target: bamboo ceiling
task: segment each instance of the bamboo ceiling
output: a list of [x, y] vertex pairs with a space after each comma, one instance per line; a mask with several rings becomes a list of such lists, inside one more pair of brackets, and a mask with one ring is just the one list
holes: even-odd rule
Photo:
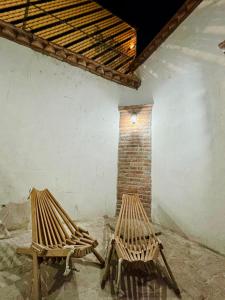
[[73, 52], [84, 56], [121, 73], [126, 73], [130, 64], [134, 60], [136, 53], [136, 31], [128, 24], [92, 0], [4, 0], [0, 0], [0, 20], [10, 23], [18, 28], [28, 31], [33, 34], [52, 43], [65, 48]]

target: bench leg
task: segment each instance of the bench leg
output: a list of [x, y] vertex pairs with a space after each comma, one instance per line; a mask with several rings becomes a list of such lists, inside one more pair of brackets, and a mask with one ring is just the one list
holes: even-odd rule
[[97, 251], [98, 250], [93, 249], [92, 251], [93, 253], [99, 261], [102, 267], [103, 269], [105, 265], [105, 261], [102, 257]]
[[166, 269], [169, 275], [172, 287], [175, 293], [178, 297], [180, 297], [180, 293], [181, 295], [179, 288], [175, 279], [171, 270], [164, 254], [162, 249], [160, 249], [160, 252], [163, 260], [166, 267]]
[[110, 270], [110, 264], [111, 260], [114, 250], [114, 244], [111, 242], [109, 250], [107, 255], [106, 262], [106, 266], [104, 274], [102, 279], [101, 286], [102, 290], [105, 286], [105, 284], [108, 278]]
[[116, 292], [118, 295], [120, 288], [121, 276], [122, 266], [123, 260], [121, 257], [118, 261], [118, 268], [117, 277], [116, 288]]
[[41, 300], [41, 289], [40, 272], [40, 266], [39, 259], [36, 253], [33, 253], [33, 278], [32, 295], [32, 300]]

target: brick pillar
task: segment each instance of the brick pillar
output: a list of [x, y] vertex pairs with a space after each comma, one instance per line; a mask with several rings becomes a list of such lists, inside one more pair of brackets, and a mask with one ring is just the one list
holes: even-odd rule
[[[119, 142], [118, 165], [117, 199], [117, 205], [116, 214], [118, 214], [121, 204], [121, 200], [123, 193], [138, 193], [148, 215], [150, 216], [151, 210], [151, 119], [152, 105], [137, 105], [133, 106], [119, 106], [120, 116], [120, 133]], [[131, 119], [132, 113], [137, 113], [137, 120], [135, 124], [132, 124]]]

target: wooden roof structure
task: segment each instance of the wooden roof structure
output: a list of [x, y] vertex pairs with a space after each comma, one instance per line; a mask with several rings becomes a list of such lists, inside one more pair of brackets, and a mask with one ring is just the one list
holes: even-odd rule
[[[128, 24], [92, 0], [0, 0], [0, 35], [11, 39], [20, 43], [27, 44], [26, 42], [18, 41], [16, 37], [20, 33], [27, 37], [29, 46], [33, 48], [31, 44], [36, 39], [45, 46], [39, 47], [42, 52], [50, 55], [55, 54], [57, 50], [62, 51], [61, 60], [67, 61], [67, 57], [72, 54], [76, 55], [76, 62], [79, 58], [84, 59], [83, 67], [96, 73], [101, 76], [126, 85], [136, 88], [140, 85], [140, 80], [132, 74], [127, 74], [130, 66], [136, 55], [136, 30]], [[2, 33], [9, 24], [9, 30], [14, 30], [15, 37]], [[95, 67], [88, 68], [87, 63], [93, 62]], [[96, 70], [99, 66], [103, 66], [100, 71]], [[49, 50], [49, 44], [52, 51]], [[108, 74], [104, 76], [106, 71]], [[57, 55], [53, 55], [57, 58]]]
[[[184, 0], [182, 5], [167, 23], [162, 24], [163, 27], [158, 28], [158, 32], [140, 54], [137, 55], [137, 37], [136, 30], [130, 25], [99, 4], [105, 2], [98, 0], [0, 0], [0, 35], [36, 50], [84, 69], [110, 80], [136, 89], [140, 86], [141, 82], [133, 72], [150, 57], [153, 53], [168, 37], [192, 12], [203, 0]], [[126, 15], [126, 11], [120, 15], [124, 20]], [[121, 4], [117, 0], [117, 4], [111, 4], [115, 6]], [[131, 18], [129, 22], [135, 26]], [[110, 4], [107, 4], [106, 7], [110, 8]]]

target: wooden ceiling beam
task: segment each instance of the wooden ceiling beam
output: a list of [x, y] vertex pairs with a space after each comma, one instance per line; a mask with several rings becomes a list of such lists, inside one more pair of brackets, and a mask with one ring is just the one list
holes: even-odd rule
[[74, 66], [81, 68], [104, 78], [129, 87], [136, 89], [140, 86], [141, 82], [139, 78], [133, 74], [124, 74], [112, 69], [107, 66], [100, 64], [95, 61], [84, 56], [73, 52], [63, 47], [59, 46], [41, 38], [36, 36], [30, 32], [26, 31], [11, 24], [7, 22], [0, 20], [0, 37], [3, 37], [28, 47], [34, 50], [53, 57], [60, 60], [68, 63]]
[[[81, 22], [77, 25], [75, 22], [74, 26], [72, 22], [69, 25], [76, 27], [71, 29], [72, 28], [68, 25], [61, 29], [61, 31], [58, 31], [60, 30], [54, 32], [54, 36], [52, 33], [49, 37], [46, 38], [50, 41], [53, 41], [60, 38], [64, 36], [72, 33], [76, 30], [83, 30], [89, 27], [90, 26], [98, 24], [100, 22], [112, 19], [113, 17], [113, 15], [108, 14], [108, 15], [101, 17], [97, 18], [93, 21], [86, 19], [83, 23]], [[42, 37], [42, 35], [39, 31], [39, 33]]]
[[[62, 22], [67, 22], [80, 18], [89, 14], [90, 15], [96, 12], [103, 11], [103, 8], [99, 7], [100, 8], [96, 8], [92, 3], [82, 6], [82, 11], [80, 7], [76, 7], [72, 9], [59, 12], [53, 15], [54, 14], [49, 14], [47, 10], [45, 14], [45, 15], [39, 18], [35, 18], [27, 21], [28, 25], [32, 30], [33, 33], [37, 33], [38, 31], [42, 30], [62, 24]], [[14, 25], [20, 25], [20, 23], [17, 24], [17, 21], [12, 21], [14, 22], [9, 21]]]
[[80, 17], [69, 21], [63, 20], [63, 23], [57, 25], [50, 29], [48, 28], [43, 30], [39, 30], [38, 32], [41, 36], [50, 40], [55, 38], [55, 35], [57, 38], [57, 34], [61, 34], [66, 31], [75, 28], [82, 29], [90, 25], [91, 22], [94, 22], [101, 19], [102, 18], [109, 18], [113, 16], [111, 13], [104, 11], [101, 10], [94, 13], [92, 13], [91, 20], [90, 22], [90, 14], [88, 14], [80, 18]]
[[101, 43], [102, 43], [108, 38], [111, 40], [113, 36], [111, 36], [126, 29], [128, 31], [130, 28], [125, 25], [122, 20], [114, 25], [111, 25], [101, 30], [95, 31], [93, 29], [92, 33], [87, 32], [87, 34], [85, 30], [86, 35], [84, 34], [83, 33], [83, 37], [77, 37], [79, 38], [69, 43], [66, 43], [64, 46], [75, 50], [77, 52], [86, 48], [87, 47], [94, 45], [94, 43], [99, 43], [99, 39], [97, 38], [99, 34], [103, 33]]
[[[121, 38], [115, 39], [110, 43], [110, 41], [104, 43], [104, 47], [103, 48], [101, 44], [93, 48], [92, 48], [89, 50], [85, 49], [78, 52], [78, 53], [86, 56], [94, 60], [98, 60], [101, 56], [105, 56], [106, 55], [112, 51], [114, 52], [127, 54], [123, 49], [122, 47], [125, 47], [128, 42], [130, 43], [132, 39], [133, 38], [129, 36], [129, 38], [127, 37], [128, 35], [127, 34], [123, 34]], [[135, 56], [136, 52], [134, 52], [133, 54], [133, 58]]]
[[115, 27], [118, 25], [120, 25], [123, 21], [116, 22], [113, 20], [105, 20], [107, 21], [101, 23], [101, 27], [98, 27], [101, 29], [96, 30], [96, 27], [93, 25], [90, 26], [85, 29], [85, 31], [81, 31], [77, 33], [75, 37], [74, 36], [74, 30], [72, 33], [68, 34], [65, 35], [57, 39], [52, 40], [52, 42], [68, 47], [75, 44], [88, 38], [93, 38], [94, 42], [95, 41], [94, 37], [99, 34], [105, 32], [105, 31]]
[[[46, 14], [53, 15], [53, 14], [70, 12], [73, 9], [80, 9], [80, 7], [85, 7], [85, 5], [91, 4], [91, 1], [87, 0], [87, 1], [76, 3], [68, 3], [66, 6], [64, 2], [62, 2], [61, 6], [59, 5], [53, 8], [49, 7], [50, 8], [46, 9], [40, 5], [39, 6], [35, 5], [35, 6], [30, 5], [30, 9], [28, 19], [27, 17], [27, 21], [30, 21], [36, 19], [41, 19], [42, 17], [46, 17]], [[17, 20], [12, 23], [13, 24], [15, 25], [18, 24], [23, 21], [23, 18], [18, 18]]]
[[[24, 8], [27, 6], [27, 0], [17, 0], [15, 6], [15, 2], [11, 1], [2, 0], [4, 1], [0, 1], [0, 6], [1, 12], [8, 12], [10, 11], [19, 9]], [[39, 4], [43, 3], [43, 1], [44, 0], [32, 0], [30, 1], [32, 5], [32, 3]], [[54, 0], [45, 0], [44, 2], [49, 2]]]
[[[120, 47], [117, 43], [117, 47], [112, 48], [110, 49], [106, 49], [109, 51], [107, 51], [103, 54], [104, 53], [100, 53], [97, 58], [95, 56], [94, 60], [95, 60], [100, 63], [105, 63], [105, 61], [106, 61], [114, 55], [119, 53], [123, 54], [124, 53], [120, 50], [124, 50], [119, 48]], [[129, 42], [123, 43], [122, 47], [127, 47], [127, 50], [130, 44], [130, 40], [127, 41]], [[133, 57], [133, 54], [130, 55], [130, 52], [127, 52], [126, 54]], [[94, 58], [93, 57], [86, 55], [90, 58], [92, 59]], [[119, 51], [114, 51], [117, 50]]]
[[[85, 52], [85, 55], [89, 55], [86, 52], [97, 47], [102, 44], [108, 49], [108, 47], [110, 48], [112, 47], [112, 43], [111, 43], [114, 39], [115, 38], [119, 36], [119, 37], [126, 33], [126, 34], [130, 33], [130, 34], [132, 33], [131, 29], [127, 28], [126, 28], [121, 31], [117, 32], [117, 30], [116, 29], [113, 33], [113, 35], [109, 35], [109, 36], [105, 38], [105, 35], [101, 42], [97, 42], [93, 44], [87, 45], [86, 46], [86, 47], [81, 50], [82, 49], [76, 49], [75, 51], [80, 53]], [[116, 30], [116, 34], [115, 32]], [[86, 44], [86, 41], [85, 42]]]
[[150, 43], [134, 60], [130, 65], [129, 70], [131, 72], [135, 71], [138, 67], [146, 61], [158, 48], [175, 30], [191, 13], [203, 0], [186, 0], [185, 2], [177, 12], [170, 20], [155, 37]]

